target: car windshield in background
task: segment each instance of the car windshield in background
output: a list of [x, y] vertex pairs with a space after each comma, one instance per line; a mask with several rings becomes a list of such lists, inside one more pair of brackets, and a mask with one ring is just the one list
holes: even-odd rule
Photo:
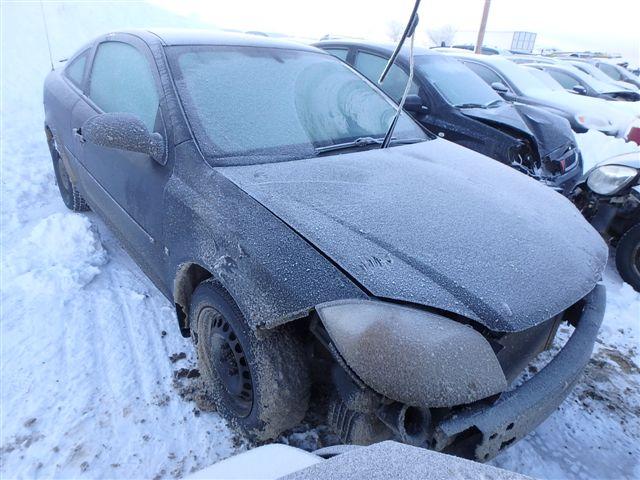
[[501, 97], [477, 75], [457, 60], [441, 55], [417, 55], [415, 59], [416, 68], [419, 73], [425, 76], [428, 80], [441, 94], [448, 102], [455, 106], [461, 106], [474, 105], [481, 106], [496, 105], [502, 102]]
[[[395, 105], [386, 97], [342, 62], [329, 55], [320, 53], [276, 48], [221, 46], [174, 46], [167, 49], [173, 75], [188, 118], [203, 153], [221, 165], [236, 165], [266, 163], [312, 157], [323, 147], [351, 142], [361, 138], [383, 139], [396, 111]], [[428, 140], [427, 136], [416, 123], [403, 113], [394, 131], [394, 139]], [[376, 144], [365, 142], [361, 145], [370, 145], [373, 149]]]

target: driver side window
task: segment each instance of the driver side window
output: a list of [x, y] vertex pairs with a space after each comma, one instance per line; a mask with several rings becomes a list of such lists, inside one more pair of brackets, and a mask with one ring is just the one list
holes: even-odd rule
[[576, 86], [580, 85], [579, 81], [571, 76], [562, 72], [557, 71], [553, 70], [546, 71], [559, 83], [567, 90], [572, 90]]
[[505, 83], [500, 76], [495, 73], [494, 71], [483, 65], [477, 63], [471, 62], [463, 62], [466, 66], [479, 76], [490, 86], [494, 83], [498, 82], [503, 84]]
[[159, 105], [159, 97], [156, 85], [149, 63], [142, 53], [132, 46], [123, 42], [109, 41], [99, 45], [92, 67], [88, 97], [106, 113], [117, 112], [122, 112], [134, 114], [146, 125], [149, 131], [153, 132]]
[[[391, 68], [387, 76], [381, 85], [378, 84], [379, 77], [387, 63], [388, 59], [372, 54], [362, 52], [358, 52], [355, 63], [355, 69], [380, 88], [396, 102], [400, 101], [408, 80], [408, 74], [398, 66], [394, 64]], [[416, 84], [413, 82], [408, 93], [418, 93], [418, 89]]]

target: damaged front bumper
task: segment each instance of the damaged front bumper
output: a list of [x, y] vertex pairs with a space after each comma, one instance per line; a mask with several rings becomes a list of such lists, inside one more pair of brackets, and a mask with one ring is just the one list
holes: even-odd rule
[[606, 291], [604, 285], [598, 285], [585, 298], [583, 310], [572, 335], [566, 344], [548, 365], [530, 379], [515, 389], [502, 395], [496, 403], [489, 405], [476, 405], [460, 412], [436, 425], [434, 433], [434, 449], [486, 461], [494, 457], [502, 450], [524, 437], [546, 419], [564, 400], [577, 382], [583, 370], [589, 361], [597, 335], [603, 319], [606, 300]]

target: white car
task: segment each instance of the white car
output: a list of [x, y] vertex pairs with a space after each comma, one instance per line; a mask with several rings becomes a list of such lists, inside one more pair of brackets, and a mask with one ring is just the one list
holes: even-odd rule
[[457, 457], [391, 441], [385, 441], [367, 447], [349, 446], [341, 446], [329, 447], [310, 453], [300, 449], [280, 444], [265, 445], [228, 458], [189, 476], [185, 480], [272, 480], [281, 478], [292, 480], [338, 479], [345, 480], [355, 479], [382, 480], [394, 479], [401, 480], [438, 480], [483, 478], [497, 480], [525, 480], [531, 478], [513, 472], [474, 462]]

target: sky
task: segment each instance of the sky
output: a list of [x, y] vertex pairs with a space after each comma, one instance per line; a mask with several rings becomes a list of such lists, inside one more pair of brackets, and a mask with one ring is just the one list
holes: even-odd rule
[[[375, 40], [386, 39], [389, 21], [405, 22], [414, 2], [410, 0], [317, 0], [312, 2], [301, 0], [237, 0], [231, 1], [181, 0], [149, 0], [153, 3], [183, 15], [189, 15], [222, 28], [275, 32], [316, 39], [326, 34], [360, 37]], [[529, 31], [538, 33], [537, 46], [576, 50], [598, 50], [621, 54], [636, 63], [640, 63], [640, 0], [611, 0], [607, 2], [596, 0], [492, 0], [487, 31]], [[449, 0], [445, 1], [423, 0], [420, 9], [420, 35], [415, 40], [428, 42], [425, 30], [451, 25], [464, 37], [474, 38], [482, 13], [484, 0]]]

